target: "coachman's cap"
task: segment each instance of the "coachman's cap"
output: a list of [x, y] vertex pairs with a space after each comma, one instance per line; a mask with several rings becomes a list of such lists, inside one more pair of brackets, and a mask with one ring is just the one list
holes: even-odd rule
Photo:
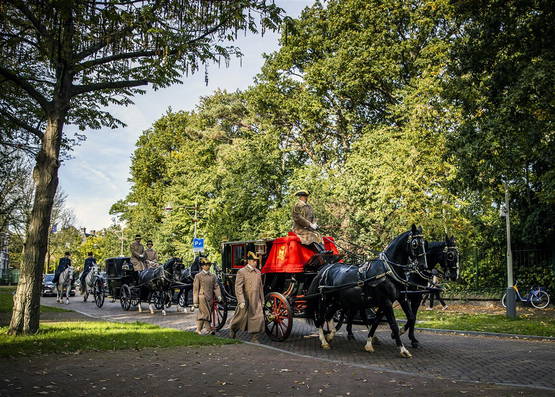
[[296, 196], [300, 197], [301, 196], [309, 196], [309, 192], [305, 190], [300, 190], [296, 192], [295, 195]]
[[259, 258], [254, 252], [250, 251], [249, 251], [247, 255], [247, 260], [258, 260]]
[[200, 260], [199, 261], [201, 266], [204, 265], [209, 265], [213, 264], [207, 259], [209, 258], [204, 257], [200, 257]]

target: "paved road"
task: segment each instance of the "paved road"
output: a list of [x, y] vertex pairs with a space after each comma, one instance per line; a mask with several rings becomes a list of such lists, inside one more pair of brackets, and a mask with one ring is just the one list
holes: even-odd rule
[[[397, 347], [389, 337], [390, 331], [381, 327], [376, 334], [384, 342], [376, 348], [376, 352], [371, 354], [362, 350], [367, 333], [364, 328], [355, 326], [355, 341], [349, 341], [341, 331], [334, 341], [331, 350], [321, 350], [314, 328], [301, 319], [295, 319], [291, 336], [284, 342], [273, 342], [265, 336], [260, 340], [263, 345], [301, 355], [337, 362], [341, 362], [369, 369], [446, 379], [533, 387], [555, 391], [555, 342], [518, 340], [492, 337], [449, 335], [424, 332], [418, 332], [417, 337], [424, 347], [417, 349], [409, 349], [413, 355], [413, 359], [404, 359], [399, 356]], [[159, 311], [154, 315], [135, 311], [123, 312], [118, 302], [112, 303], [107, 300], [103, 308], [99, 309], [92, 303], [82, 303], [79, 298], [74, 298], [69, 306], [63, 306], [93, 317], [113, 321], [129, 322], [140, 321], [157, 324], [161, 326], [185, 330], [194, 330], [195, 313], [177, 313], [174, 308], [170, 308], [167, 316], [162, 316]], [[62, 306], [55, 302], [55, 298], [43, 298], [41, 304], [53, 306]], [[224, 328], [219, 334], [228, 337], [228, 330]], [[248, 340], [248, 335], [239, 335], [243, 340]]]

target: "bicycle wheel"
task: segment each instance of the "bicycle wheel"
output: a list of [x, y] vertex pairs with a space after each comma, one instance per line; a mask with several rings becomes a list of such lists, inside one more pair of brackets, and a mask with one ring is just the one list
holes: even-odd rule
[[544, 291], [539, 291], [537, 295], [532, 294], [530, 301], [533, 307], [540, 309], [542, 309], [548, 306], [550, 299], [548, 294]]

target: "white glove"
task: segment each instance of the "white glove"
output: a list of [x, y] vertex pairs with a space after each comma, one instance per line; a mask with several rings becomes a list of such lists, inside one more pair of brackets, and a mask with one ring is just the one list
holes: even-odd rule
[[318, 227], [317, 223], [311, 223], [310, 226], [313, 230], [317, 230], [318, 228]]
[[239, 304], [239, 308], [241, 309], [245, 309], [246, 308], [246, 304], [243, 302]]
[[194, 304], [193, 306], [194, 308], [198, 308], [199, 306], [199, 304]]
[[222, 300], [223, 300], [221, 296], [218, 296], [217, 299], [218, 302], [222, 302]]

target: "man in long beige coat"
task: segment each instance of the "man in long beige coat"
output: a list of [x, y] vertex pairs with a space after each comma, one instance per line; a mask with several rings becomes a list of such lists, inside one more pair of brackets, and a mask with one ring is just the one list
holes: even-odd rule
[[292, 210], [293, 227], [292, 228], [293, 232], [300, 238], [302, 244], [317, 252], [323, 252], [324, 250], [323, 240], [320, 234], [316, 231], [318, 228], [313, 212], [312, 208], [308, 203], [309, 192], [302, 190], [295, 194], [298, 198]]
[[135, 235], [135, 240], [130, 246], [131, 257], [130, 261], [135, 271], [141, 271], [145, 269], [145, 264], [146, 256], [144, 247], [141, 243], [141, 235]]
[[222, 301], [222, 295], [215, 275], [209, 272], [211, 264], [207, 258], [201, 258], [201, 266], [202, 270], [195, 276], [193, 284], [193, 303], [194, 307], [199, 309], [197, 313], [197, 327], [196, 332], [200, 334], [215, 333], [211, 325], [212, 315], [212, 311], [215, 300]]
[[233, 318], [230, 325], [231, 335], [234, 339], [238, 330], [242, 330], [252, 334], [252, 342], [258, 342], [258, 334], [264, 332], [265, 325], [263, 312], [264, 298], [263, 284], [261, 277], [261, 272], [257, 269], [258, 258], [253, 252], [249, 252], [247, 258], [247, 265], [238, 271], [236, 275], [235, 288], [235, 293], [237, 300], [237, 307]]

